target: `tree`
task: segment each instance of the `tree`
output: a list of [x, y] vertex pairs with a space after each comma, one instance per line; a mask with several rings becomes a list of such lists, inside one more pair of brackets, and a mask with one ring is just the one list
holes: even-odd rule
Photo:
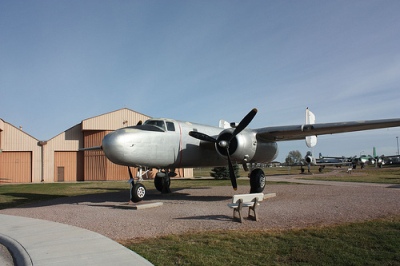
[[[210, 175], [216, 179], [230, 179], [229, 175], [229, 171], [228, 167], [215, 167], [211, 169], [211, 171]], [[236, 163], [233, 167], [236, 178], [240, 177], [239, 176], [239, 167]]]
[[300, 151], [296, 150], [297, 151], [290, 151], [288, 155], [285, 160], [285, 164], [290, 165], [300, 164], [302, 160], [303, 159]]

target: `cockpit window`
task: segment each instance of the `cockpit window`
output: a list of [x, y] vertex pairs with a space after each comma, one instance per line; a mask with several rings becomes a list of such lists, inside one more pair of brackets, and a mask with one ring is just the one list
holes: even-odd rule
[[175, 131], [175, 127], [173, 122], [166, 122], [167, 126], [167, 130], [170, 131]]
[[144, 125], [150, 125], [155, 126], [162, 129], [164, 132], [166, 129], [165, 124], [163, 120], [148, 120], [144, 122]]

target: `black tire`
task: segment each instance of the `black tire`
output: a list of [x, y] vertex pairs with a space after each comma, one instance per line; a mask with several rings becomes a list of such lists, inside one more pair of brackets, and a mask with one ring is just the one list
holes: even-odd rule
[[162, 192], [163, 188], [163, 177], [156, 175], [154, 179], [154, 185], [156, 189], [160, 192]]
[[251, 172], [250, 177], [250, 184], [251, 190], [250, 188], [250, 193], [260, 193], [264, 190], [266, 183], [266, 178], [264, 172], [260, 169], [255, 169]]
[[155, 178], [154, 181], [155, 188], [159, 191], [163, 193], [170, 193], [170, 176], [163, 172], [158, 172], [160, 173], [157, 173]]
[[143, 184], [137, 183], [133, 185], [131, 185], [130, 193], [131, 201], [134, 202], [139, 202], [144, 199], [146, 193], [146, 189]]

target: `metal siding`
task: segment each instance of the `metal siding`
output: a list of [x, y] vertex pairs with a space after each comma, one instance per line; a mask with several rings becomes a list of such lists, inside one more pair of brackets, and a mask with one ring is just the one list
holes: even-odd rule
[[185, 168], [184, 171], [184, 176], [182, 177], [191, 178], [193, 177], [193, 168]]
[[52, 150], [55, 151], [78, 151], [80, 147], [80, 146], [83, 142], [83, 135], [81, 131], [81, 124], [78, 124], [63, 132], [58, 135], [47, 142], [46, 146]]
[[189, 177], [193, 177], [193, 169], [191, 168], [178, 168], [180, 169], [175, 169], [175, 173], [177, 174], [176, 177], [179, 178], [179, 177], [182, 178], [187, 177], [185, 178]]
[[85, 131], [83, 132], [84, 144], [84, 148], [88, 148], [97, 146], [101, 146], [102, 142], [102, 140], [106, 134], [110, 133], [112, 131], [106, 131], [93, 130], [89, 131]]
[[8, 151], [0, 153], [0, 183], [28, 183], [32, 182], [32, 156], [31, 152], [14, 152]]
[[[84, 151], [84, 181], [102, 181], [106, 180], [106, 176], [107, 160], [105, 156], [103, 151], [99, 150], [93, 150], [89, 151]], [[84, 148], [89, 147], [100, 146], [103, 138], [109, 131], [83, 131], [84, 141]]]
[[3, 136], [2, 132], [4, 129], [4, 122], [1, 118], [0, 121], [0, 149], [2, 149], [2, 140]]
[[61, 180], [58, 180], [58, 173], [59, 167], [63, 167], [64, 169], [64, 176], [63, 181], [69, 182], [78, 181], [83, 176], [81, 164], [79, 162], [81, 156], [79, 154], [81, 153], [74, 151], [56, 151], [54, 154], [54, 181], [57, 182]]
[[[41, 168], [41, 147], [38, 146], [38, 140], [34, 138], [20, 129], [15, 127], [7, 122], [3, 121], [3, 130], [0, 135], [1, 135], [1, 148], [3, 152], [23, 152], [19, 154], [22, 154], [27, 151], [30, 155], [29, 163], [30, 165], [30, 170], [29, 177], [21, 178], [17, 178], [18, 182], [40, 182], [42, 169]], [[22, 155], [21, 160], [25, 160], [23, 156]], [[4, 167], [0, 163], [0, 168]]]
[[[97, 180], [127, 180], [129, 176], [126, 166], [122, 166], [116, 165], [106, 159], [102, 151], [92, 151], [78, 152], [79, 148], [86, 147], [100, 146], [103, 138], [106, 134], [119, 128], [136, 125], [138, 121], [145, 121], [151, 117], [133, 111], [129, 109], [125, 108], [119, 110], [85, 120], [53, 138], [42, 146], [37, 145], [39, 141], [21, 130], [0, 119], [0, 147], [3, 152], [19, 152], [12, 155], [0, 156], [4, 160], [0, 162], [0, 171], [1, 177], [12, 174], [10, 166], [5, 166], [8, 156], [16, 156], [10, 160], [23, 160], [24, 167], [11, 182], [42, 182], [54, 182], [57, 177], [57, 167], [65, 167], [64, 181]], [[186, 168], [183, 172], [179, 170], [179, 176], [187, 176]], [[131, 168], [134, 176], [136, 179], [137, 168]], [[152, 171], [149, 175], [152, 179], [157, 171]], [[29, 153], [29, 159], [25, 156]], [[76, 172], [75, 176], [71, 173]]]
[[133, 111], [125, 108], [99, 116], [87, 119], [82, 121], [82, 131], [91, 130], [115, 130], [119, 128], [136, 125], [139, 120], [144, 121], [150, 118], [150, 117]]
[[[107, 159], [106, 179], [107, 181], [122, 180], [129, 180], [129, 174], [128, 170], [126, 166], [117, 165], [108, 160]], [[131, 167], [131, 171], [134, 177], [136, 177], [137, 172], [137, 168]]]
[[103, 152], [101, 151], [85, 151], [84, 154], [84, 181], [102, 181], [106, 180], [106, 168], [107, 160]]
[[30, 151], [35, 149], [39, 149], [38, 144], [37, 146], [38, 140], [32, 137], [26, 133], [19, 129], [7, 123], [4, 124], [3, 139], [2, 148], [3, 150], [16, 151]]
[[43, 178], [45, 182], [52, 182], [57, 181], [57, 172], [55, 157], [57, 152], [69, 152], [67, 151], [78, 153], [76, 156], [76, 165], [78, 173], [80, 170], [80, 175], [75, 176], [74, 178], [68, 176], [68, 181], [72, 181], [69, 179], [74, 179], [74, 181], [83, 179], [83, 160], [82, 155], [79, 155], [78, 151], [81, 146], [83, 146], [83, 135], [81, 131], [81, 124], [77, 124], [53, 138], [48, 141], [43, 147], [44, 151], [44, 156], [43, 160], [44, 164], [44, 171]]

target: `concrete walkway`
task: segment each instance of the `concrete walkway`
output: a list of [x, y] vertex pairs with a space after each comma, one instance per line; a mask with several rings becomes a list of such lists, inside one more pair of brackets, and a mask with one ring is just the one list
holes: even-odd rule
[[290, 175], [286, 176], [267, 176], [267, 181], [276, 182], [285, 182], [301, 184], [306, 184], [325, 185], [338, 186], [361, 187], [374, 187], [395, 188], [400, 188], [399, 184], [377, 183], [358, 182], [332, 181], [318, 180], [306, 179], [302, 179], [307, 177], [306, 175], [304, 176], [293, 175]]
[[[153, 265], [137, 254], [116, 242], [97, 233], [72, 226], [43, 220], [6, 215], [0, 215], [0, 246], [3, 245], [8, 248], [14, 260], [15, 265], [42, 265], [46, 266], [51, 265], [94, 265], [98, 266], [105, 265]], [[4, 253], [4, 248], [0, 258], [0, 265], [11, 265], [8, 256]]]

